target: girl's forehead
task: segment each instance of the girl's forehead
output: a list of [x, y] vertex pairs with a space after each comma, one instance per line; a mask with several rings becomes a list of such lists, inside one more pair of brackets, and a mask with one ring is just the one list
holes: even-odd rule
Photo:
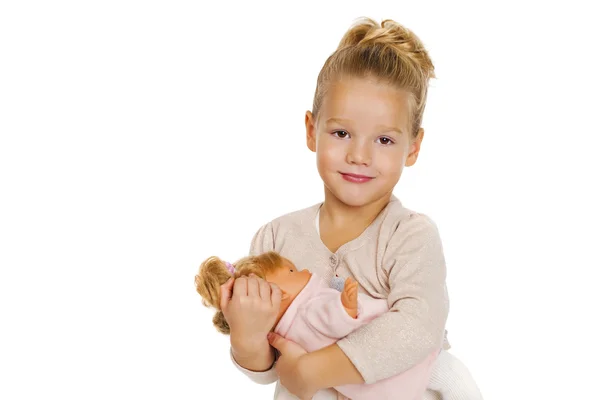
[[376, 121], [385, 125], [400, 126], [405, 126], [410, 110], [407, 92], [403, 90], [384, 82], [380, 82], [367, 78], [346, 78], [331, 83], [325, 94], [320, 112], [323, 122], [340, 122], [340, 120], [353, 121]]

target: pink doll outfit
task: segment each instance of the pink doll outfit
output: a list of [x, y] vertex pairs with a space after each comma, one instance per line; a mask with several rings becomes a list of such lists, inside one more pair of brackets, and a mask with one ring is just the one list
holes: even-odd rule
[[[374, 299], [362, 293], [358, 293], [358, 315], [356, 319], [349, 316], [342, 304], [340, 292], [328, 286], [314, 273], [308, 283], [291, 304], [275, 328], [276, 333], [302, 346], [306, 351], [311, 352], [325, 347], [335, 343], [355, 330], [381, 315], [389, 311], [387, 301], [383, 299]], [[383, 380], [370, 384], [348, 385], [340, 386], [334, 388], [344, 396], [353, 400], [422, 400], [430, 379], [434, 363], [441, 349], [437, 349], [407, 371]], [[290, 394], [280, 393], [276, 400], [291, 400]]]

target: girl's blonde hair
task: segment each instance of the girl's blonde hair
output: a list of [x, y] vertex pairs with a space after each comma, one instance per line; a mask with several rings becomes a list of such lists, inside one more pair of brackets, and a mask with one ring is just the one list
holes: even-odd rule
[[435, 78], [433, 64], [422, 42], [413, 32], [392, 20], [384, 20], [380, 25], [370, 18], [361, 18], [344, 35], [337, 49], [326, 61], [318, 77], [312, 112], [316, 121], [329, 84], [344, 77], [373, 77], [407, 91], [409, 95], [410, 118], [409, 123], [412, 136], [416, 136], [421, 125], [427, 96], [428, 82], [430, 78]]
[[219, 332], [226, 334], [230, 334], [230, 328], [221, 310], [220, 303], [220, 287], [232, 277], [237, 278], [250, 275], [252, 273], [261, 278], [266, 280], [266, 275], [277, 270], [284, 265], [284, 258], [275, 252], [268, 252], [255, 256], [244, 257], [232, 265], [235, 270], [233, 276], [227, 267], [227, 263], [219, 258], [214, 256], [207, 259], [200, 266], [198, 274], [195, 277], [195, 283], [196, 289], [202, 298], [202, 302], [205, 306], [218, 309], [213, 318], [213, 323]]

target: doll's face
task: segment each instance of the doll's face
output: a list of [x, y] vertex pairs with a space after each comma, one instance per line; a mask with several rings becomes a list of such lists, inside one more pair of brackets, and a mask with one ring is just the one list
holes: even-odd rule
[[266, 275], [266, 280], [275, 284], [283, 291], [282, 304], [282, 308], [284, 307], [284, 303], [288, 303], [285, 307], [287, 310], [287, 307], [303, 289], [311, 278], [312, 274], [307, 270], [298, 271], [294, 264], [284, 259], [282, 267], [277, 269], [276, 271]]

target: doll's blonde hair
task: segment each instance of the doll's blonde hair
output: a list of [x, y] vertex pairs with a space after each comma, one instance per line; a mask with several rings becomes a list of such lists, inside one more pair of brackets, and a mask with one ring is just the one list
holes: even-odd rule
[[266, 280], [266, 275], [277, 270], [283, 266], [286, 259], [275, 252], [267, 252], [259, 255], [246, 257], [239, 260], [232, 265], [235, 270], [233, 276], [227, 267], [227, 263], [219, 258], [214, 256], [210, 257], [203, 262], [200, 267], [198, 273], [195, 277], [195, 283], [196, 289], [202, 298], [202, 302], [205, 306], [215, 308], [217, 311], [213, 318], [213, 323], [219, 332], [226, 334], [230, 334], [230, 328], [221, 310], [220, 303], [220, 287], [232, 277], [237, 278], [250, 275], [252, 273], [261, 278]]
[[319, 112], [329, 84], [345, 77], [373, 78], [388, 83], [406, 91], [409, 95], [409, 128], [412, 136], [416, 136], [420, 127], [426, 103], [428, 84], [430, 78], [435, 78], [434, 66], [420, 39], [410, 30], [390, 19], [385, 20], [379, 24], [369, 18], [361, 18], [345, 33], [336, 51], [327, 59], [318, 76], [312, 111], [314, 118], [318, 119]]

